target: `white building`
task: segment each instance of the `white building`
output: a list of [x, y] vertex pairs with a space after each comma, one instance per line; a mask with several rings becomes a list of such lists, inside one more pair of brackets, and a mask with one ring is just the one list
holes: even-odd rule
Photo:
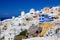
[[[45, 10], [43, 11], [40, 10], [40, 11], [35, 11], [35, 9], [32, 8], [32, 9], [27, 13], [24, 12], [24, 11], [21, 12], [21, 16], [18, 17], [15, 17], [13, 16], [12, 19], [6, 19], [6, 20], [4, 20], [2, 22], [3, 25], [1, 26], [1, 30], [2, 30], [1, 35], [3, 37], [4, 35], [5, 39], [4, 40], [14, 40], [14, 36], [17, 35], [21, 32], [21, 28], [23, 31], [24, 29], [29, 29], [30, 26], [33, 24], [37, 25], [39, 23], [39, 16], [42, 13], [42, 14], [45, 14], [47, 12], [48, 15], [50, 15], [50, 16], [55, 16], [57, 12], [55, 12], [56, 10], [55, 9], [56, 7], [52, 7], [52, 9], [54, 9], [53, 11], [53, 13], [51, 13], [51, 10], [49, 8], [47, 8], [46, 12], [45, 12]], [[36, 37], [36, 38], [29, 38], [29, 39], [26, 39], [26, 40], [40, 40], [41, 39], [41, 40], [50, 40], [51, 39], [51, 40], [56, 40], [53, 37], [42, 37], [42, 38], [39, 37]], [[3, 30], [3, 27], [6, 26], [7, 28], [6, 30]], [[42, 12], [40, 13], [40, 11]], [[29, 20], [28, 22], [27, 20]], [[24, 38], [23, 40], [25, 40]], [[60, 17], [59, 20], [60, 20]], [[42, 9], [43, 10], [43, 9]], [[49, 10], [48, 9], [49, 9]], [[49, 12], [48, 11], [49, 11]], [[45, 13], [44, 13], [45, 12]]]

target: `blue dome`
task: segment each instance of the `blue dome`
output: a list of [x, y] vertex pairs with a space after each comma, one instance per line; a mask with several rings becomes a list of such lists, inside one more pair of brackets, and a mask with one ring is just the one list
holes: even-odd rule
[[49, 21], [53, 21], [52, 17], [46, 14], [41, 14], [39, 19], [41, 23], [42, 22]]

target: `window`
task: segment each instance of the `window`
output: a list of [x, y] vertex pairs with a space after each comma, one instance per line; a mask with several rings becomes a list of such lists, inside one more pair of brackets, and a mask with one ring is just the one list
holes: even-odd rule
[[41, 11], [40, 13], [42, 13]]
[[10, 39], [13, 40], [13, 38]]
[[60, 17], [52, 17], [52, 19], [58, 19]]
[[4, 36], [1, 38], [4, 39]]
[[40, 16], [46, 16], [44, 14]]
[[20, 22], [18, 25], [21, 26]]
[[32, 24], [32, 26], [35, 26], [35, 24]]
[[31, 14], [33, 14], [32, 12]]
[[8, 34], [11, 36], [11, 33]]
[[28, 21], [31, 19], [27, 18], [25, 19]]
[[60, 17], [55, 17], [55, 19], [58, 19]]
[[7, 30], [7, 27], [3, 27], [3, 30]]
[[28, 35], [25, 37], [28, 38]]
[[60, 28], [57, 28], [56, 31], [57, 34], [60, 30]]
[[10, 40], [10, 38], [7, 39]]
[[36, 33], [38, 34], [39, 33], [37, 29]]
[[53, 12], [50, 13], [53, 14]]

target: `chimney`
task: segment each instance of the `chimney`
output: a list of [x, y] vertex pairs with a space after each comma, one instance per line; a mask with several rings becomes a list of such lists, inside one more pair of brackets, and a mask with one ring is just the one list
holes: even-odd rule
[[21, 11], [21, 16], [24, 16], [25, 14], [25, 12], [23, 11]]

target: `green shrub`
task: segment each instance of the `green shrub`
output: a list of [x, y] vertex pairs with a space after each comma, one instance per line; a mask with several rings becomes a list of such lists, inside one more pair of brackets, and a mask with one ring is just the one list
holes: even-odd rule
[[27, 30], [25, 30], [21, 32], [20, 33], [19, 35], [25, 36], [27, 32]]
[[14, 38], [14, 40], [22, 40], [22, 38], [26, 35], [27, 31], [28, 30], [23, 30], [25, 31], [20, 32], [18, 36], [17, 34]]

